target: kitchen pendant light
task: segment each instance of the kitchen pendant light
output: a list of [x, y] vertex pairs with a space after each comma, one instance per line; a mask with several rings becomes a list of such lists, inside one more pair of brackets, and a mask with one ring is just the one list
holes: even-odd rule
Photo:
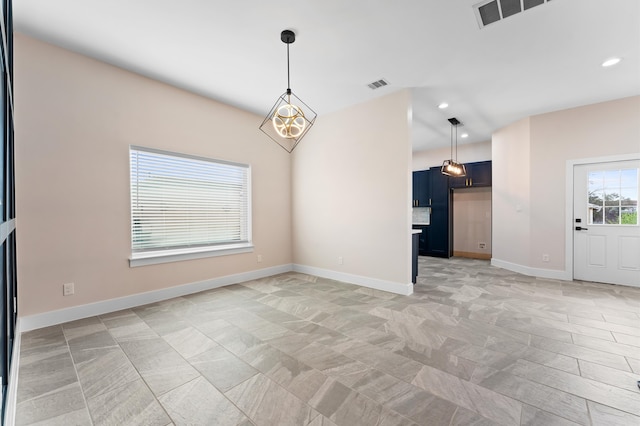
[[[450, 134], [451, 132], [451, 156], [449, 160], [445, 160], [441, 168], [441, 174], [454, 177], [462, 177], [466, 176], [466, 169], [464, 164], [457, 162], [457, 127], [461, 124], [459, 120], [455, 118], [448, 119], [451, 125]], [[453, 152], [454, 140], [453, 134], [455, 127], [455, 161], [454, 158]]]
[[290, 87], [289, 47], [295, 40], [295, 33], [290, 30], [284, 30], [281, 34], [281, 39], [287, 46], [287, 90], [277, 100], [261, 124], [260, 129], [263, 132], [288, 152], [291, 153], [315, 122], [317, 114], [293, 93]]

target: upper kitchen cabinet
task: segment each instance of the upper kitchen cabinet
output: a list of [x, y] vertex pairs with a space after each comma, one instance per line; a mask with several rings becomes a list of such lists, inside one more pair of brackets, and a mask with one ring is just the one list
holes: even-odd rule
[[482, 161], [484, 162], [467, 163], [465, 164], [466, 172], [466, 176], [463, 177], [449, 178], [449, 187], [454, 188], [483, 187], [491, 186], [492, 182], [491, 161]]
[[413, 207], [429, 207], [431, 203], [431, 170], [425, 170], [423, 171], [419, 171], [413, 172]]
[[471, 169], [471, 186], [479, 186], [486, 187], [492, 185], [492, 161], [483, 161], [483, 162], [470, 163]]

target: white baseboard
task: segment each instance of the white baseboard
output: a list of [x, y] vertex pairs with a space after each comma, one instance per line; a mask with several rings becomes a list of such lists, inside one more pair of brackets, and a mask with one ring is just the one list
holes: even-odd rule
[[117, 311], [156, 302], [211, 289], [253, 280], [288, 272], [293, 270], [293, 264], [285, 264], [278, 266], [226, 276], [167, 288], [83, 305], [22, 317], [21, 324], [23, 332], [85, 318]]
[[405, 284], [382, 280], [330, 270], [314, 267], [296, 264], [294, 264], [293, 269], [294, 271], [347, 283], [403, 295], [411, 295], [413, 292], [413, 283]]
[[6, 426], [14, 426], [16, 413], [17, 403], [18, 376], [20, 355], [21, 337], [21, 321], [18, 317], [15, 327], [15, 333], [12, 351], [11, 365], [8, 380], [5, 409], [3, 422], [2, 424]]
[[534, 268], [501, 260], [492, 257], [491, 261], [491, 265], [504, 269], [530, 276], [549, 279], [571, 281], [572, 279], [571, 273], [563, 270], [553, 270], [538, 268]]

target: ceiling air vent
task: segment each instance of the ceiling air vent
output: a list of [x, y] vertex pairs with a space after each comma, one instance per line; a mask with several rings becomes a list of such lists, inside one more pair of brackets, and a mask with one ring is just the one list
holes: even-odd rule
[[500, 0], [502, 15], [503, 19], [518, 13], [522, 12], [522, 6], [520, 0]]
[[547, 3], [552, 0], [488, 0], [474, 5], [473, 8], [480, 27], [481, 28], [529, 9], [542, 4]]
[[524, 8], [524, 10], [526, 10], [536, 6], [540, 5], [544, 3], [544, 0], [524, 0], [523, 4]]
[[368, 84], [368, 87], [373, 90], [377, 89], [381, 87], [387, 86], [389, 84], [386, 80], [382, 79], [381, 79], [379, 80], [378, 80]]

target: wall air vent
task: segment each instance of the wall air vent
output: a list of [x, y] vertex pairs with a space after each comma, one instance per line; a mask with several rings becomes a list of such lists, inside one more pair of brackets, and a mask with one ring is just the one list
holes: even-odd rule
[[487, 0], [474, 5], [473, 8], [480, 27], [481, 28], [496, 22], [532, 8], [539, 5], [549, 2], [553, 0]]
[[382, 79], [381, 79], [379, 80], [378, 80], [368, 84], [368, 87], [373, 90], [377, 89], [381, 87], [387, 86], [389, 84], [386, 80]]

